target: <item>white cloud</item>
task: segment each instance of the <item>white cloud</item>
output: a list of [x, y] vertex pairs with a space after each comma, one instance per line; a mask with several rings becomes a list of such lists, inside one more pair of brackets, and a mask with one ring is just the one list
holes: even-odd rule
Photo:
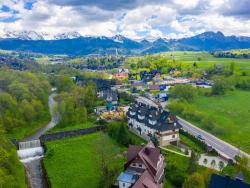
[[[243, 17], [231, 15], [227, 12], [228, 15], [220, 12], [224, 7], [228, 10], [233, 9], [232, 5], [235, 5], [235, 0], [165, 0], [157, 0], [153, 3], [145, 0], [137, 0], [133, 7], [125, 9], [124, 8], [102, 9], [104, 5], [100, 6], [100, 2], [95, 5], [95, 1], [87, 4], [81, 2], [78, 6], [62, 3], [53, 4], [46, 0], [40, 0], [33, 4], [33, 8], [30, 10], [25, 9], [25, 0], [0, 0], [0, 6], [4, 5], [9, 7], [12, 11], [6, 12], [0, 11], [0, 21], [14, 16], [18, 19], [10, 23], [0, 22], [0, 35], [5, 30], [33, 30], [52, 34], [73, 31], [77, 31], [84, 35], [102, 35], [111, 36], [119, 33], [128, 37], [137, 39], [142, 37], [153, 38], [163, 37], [172, 38], [177, 38], [191, 36], [206, 31], [221, 31], [227, 35], [243, 35], [250, 36], [250, 20], [245, 16]], [[241, 9], [237, 7], [237, 14]], [[243, 0], [245, 4], [248, 1]]]

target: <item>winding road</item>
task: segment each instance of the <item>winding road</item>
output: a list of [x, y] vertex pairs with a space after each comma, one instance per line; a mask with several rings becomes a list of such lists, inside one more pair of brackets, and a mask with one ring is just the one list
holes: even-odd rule
[[204, 138], [204, 142], [209, 145], [210, 145], [223, 157], [227, 159], [231, 159], [234, 161], [235, 161], [235, 157], [236, 155], [245, 156], [250, 160], [250, 155], [242, 151], [228, 143], [203, 130], [190, 123], [183, 119], [179, 117], [178, 116], [178, 121], [183, 128], [183, 130], [187, 131], [187, 132], [196, 137], [196, 136], [200, 135]]
[[50, 129], [56, 126], [56, 125], [58, 121], [58, 117], [55, 111], [54, 112], [54, 107], [55, 103], [54, 98], [57, 94], [55, 93], [53, 93], [49, 96], [48, 103], [51, 116], [51, 121], [45, 126], [37, 130], [34, 134], [29, 137], [25, 138], [24, 141], [37, 140], [42, 135]]

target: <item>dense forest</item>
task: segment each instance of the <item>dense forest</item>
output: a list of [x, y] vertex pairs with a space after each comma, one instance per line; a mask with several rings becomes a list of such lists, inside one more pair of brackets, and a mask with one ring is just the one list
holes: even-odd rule
[[40, 127], [47, 123], [49, 121], [50, 117], [48, 109], [48, 96], [50, 92], [50, 84], [44, 75], [40, 74], [35, 74], [27, 72], [5, 69], [0, 69], [0, 178], [0, 187], [26, 187], [25, 183], [24, 170], [21, 164], [19, 163], [15, 147], [10, 143], [9, 138], [14, 138], [21, 139], [30, 134]]
[[24, 129], [31, 126], [35, 122], [43, 122], [49, 120], [48, 107], [48, 97], [50, 90], [50, 85], [48, 81], [44, 75], [40, 74], [34, 74], [29, 72], [25, 72], [9, 70], [1, 70], [0, 73], [1, 77], [0, 78], [0, 123], [7, 134], [15, 133], [19, 128]]
[[74, 84], [71, 78], [68, 79], [68, 78], [64, 76], [59, 76], [61, 77], [58, 77], [54, 80], [53, 85], [58, 88], [58, 95], [56, 98], [57, 103], [56, 108], [56, 112], [57, 110], [60, 120], [60, 121], [57, 127], [62, 127], [69, 126], [82, 123], [86, 123], [88, 119], [88, 115], [92, 113], [95, 105], [97, 101], [96, 91], [96, 87], [94, 83], [92, 81], [86, 82], [88, 83], [84, 86], [78, 86]]

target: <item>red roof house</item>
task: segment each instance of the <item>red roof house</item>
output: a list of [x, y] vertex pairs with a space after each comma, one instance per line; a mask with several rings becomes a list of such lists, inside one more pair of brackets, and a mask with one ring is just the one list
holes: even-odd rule
[[153, 143], [149, 142], [146, 146], [140, 146], [130, 145], [128, 149], [127, 160], [126, 164], [124, 165], [125, 171], [121, 173], [119, 177], [117, 179], [117, 183], [119, 187], [120, 188], [161, 188], [163, 187], [164, 171], [165, 164], [164, 163], [164, 158], [159, 149], [154, 147]]
[[119, 73], [115, 75], [116, 79], [123, 79], [128, 78], [128, 73], [126, 72], [123, 72]]

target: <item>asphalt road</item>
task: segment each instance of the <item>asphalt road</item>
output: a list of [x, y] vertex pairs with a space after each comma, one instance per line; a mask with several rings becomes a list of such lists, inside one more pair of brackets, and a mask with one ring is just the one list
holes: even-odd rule
[[52, 117], [50, 122], [45, 126], [39, 129], [33, 134], [27, 138], [26, 138], [22, 141], [28, 141], [35, 140], [39, 139], [41, 135], [42, 135], [47, 131], [55, 126], [58, 122], [58, 117], [56, 116], [58, 116], [54, 111], [53, 109], [55, 105], [54, 97], [58, 94], [54, 93], [52, 93], [49, 97], [49, 98], [48, 102], [51, 116]]
[[183, 129], [184, 130], [191, 134], [195, 136], [201, 135], [205, 140], [203, 141], [210, 145], [222, 156], [228, 159], [233, 159], [234, 161], [234, 157], [237, 155], [242, 155], [246, 156], [250, 161], [250, 155], [244, 152], [222, 140], [203, 130], [190, 123], [179, 117], [178, 118], [178, 122], [182, 125]]

